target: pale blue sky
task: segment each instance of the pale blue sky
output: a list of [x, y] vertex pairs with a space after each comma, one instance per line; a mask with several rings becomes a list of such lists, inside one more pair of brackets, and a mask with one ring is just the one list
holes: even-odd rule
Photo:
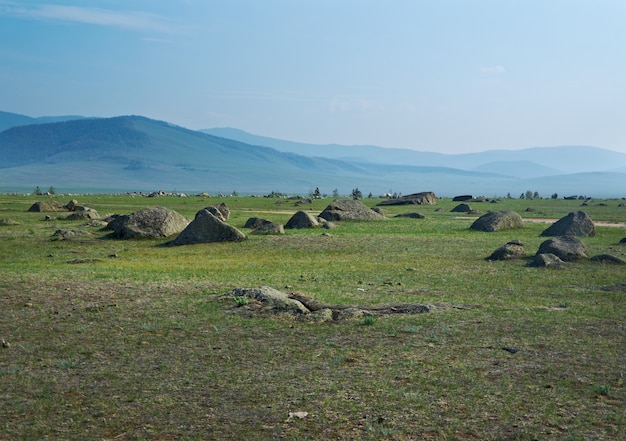
[[560, 145], [590, 145], [626, 152], [626, 0], [167, 0], [21, 1], [0, 0], [0, 110], [35, 116], [75, 114], [89, 116], [144, 115], [190, 128], [235, 127], [260, 135], [311, 143], [369, 144], [448, 153]]

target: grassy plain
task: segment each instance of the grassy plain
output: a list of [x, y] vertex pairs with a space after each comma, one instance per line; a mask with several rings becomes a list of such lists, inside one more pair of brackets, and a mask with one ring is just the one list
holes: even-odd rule
[[[472, 221], [449, 211], [458, 203], [443, 198], [434, 206], [389, 207], [386, 222], [342, 222], [334, 230], [289, 230], [283, 236], [252, 236], [244, 242], [161, 247], [166, 240], [108, 240], [98, 228], [62, 219], [67, 213], [48, 213], [59, 220], [43, 221], [45, 213], [26, 212], [37, 196], [0, 196], [0, 220], [10, 218], [21, 224], [0, 226], [0, 336], [5, 342], [0, 350], [0, 440], [65, 439], [148, 440], [190, 439], [263, 440], [371, 439], [410, 440], [605, 440], [626, 438], [626, 287], [625, 267], [581, 261], [560, 270], [528, 268], [525, 261], [489, 262], [484, 258], [509, 240], [520, 239], [531, 256], [545, 238], [538, 236], [548, 224], [528, 221], [523, 229], [491, 233], [469, 231]], [[304, 294], [324, 304], [377, 305], [397, 302], [437, 305], [431, 313], [321, 324], [267, 316], [242, 315], [229, 293], [233, 288], [265, 286]], [[300, 208], [317, 215], [332, 199], [296, 207], [293, 200], [239, 197], [221, 199], [84, 195], [77, 200], [103, 214], [132, 212], [150, 205], [164, 205], [192, 219], [198, 209], [224, 201], [232, 211], [228, 223], [242, 230], [248, 217], [263, 217], [283, 224]], [[581, 208], [581, 201], [502, 199], [498, 204], [474, 203], [476, 210], [513, 209], [526, 218], [556, 219]], [[617, 244], [626, 234], [623, 226], [597, 226], [597, 236], [583, 239], [591, 255], [609, 253], [626, 260], [626, 245]], [[626, 209], [619, 200], [593, 201], [583, 208], [595, 222], [626, 222]], [[94, 235], [74, 240], [55, 240], [52, 235], [57, 229], [82, 229]], [[394, 214], [415, 211], [427, 216], [423, 219], [392, 218]], [[364, 199], [372, 207], [380, 200]], [[55, 197], [64, 204], [70, 197]]]

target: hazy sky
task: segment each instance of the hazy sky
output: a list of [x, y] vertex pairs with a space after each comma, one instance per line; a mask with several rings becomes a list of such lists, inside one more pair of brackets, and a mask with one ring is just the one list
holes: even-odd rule
[[590, 145], [626, 152], [626, 0], [150, 0], [0, 1], [0, 110], [35, 116], [61, 115], [108, 116], [138, 114], [192, 128], [235, 127], [260, 135], [311, 143], [370, 144], [446, 153], [560, 145]]

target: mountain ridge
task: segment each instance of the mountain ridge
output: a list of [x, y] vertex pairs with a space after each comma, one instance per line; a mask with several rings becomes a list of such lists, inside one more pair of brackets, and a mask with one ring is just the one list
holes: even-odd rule
[[[48, 123], [45, 119], [33, 124], [14, 126], [0, 133], [0, 191], [29, 191], [38, 186], [77, 191], [87, 188], [126, 191], [168, 190], [236, 192], [258, 194], [276, 191], [294, 194], [306, 194], [317, 188], [328, 195], [338, 189], [341, 194], [349, 194], [351, 189], [358, 188], [365, 194], [395, 192], [406, 194], [421, 191], [434, 191], [441, 196], [468, 193], [492, 196], [516, 195], [530, 189], [543, 194], [590, 194], [599, 197], [623, 197], [624, 189], [618, 182], [626, 182], [626, 174], [611, 172], [571, 174], [555, 176], [517, 176], [513, 173], [517, 163], [510, 164], [510, 170], [494, 161], [482, 165], [482, 169], [454, 168], [447, 163], [436, 165], [423, 163], [416, 165], [394, 159], [391, 163], [366, 161], [361, 155], [362, 149], [353, 146], [355, 160], [349, 161], [315, 155], [318, 146], [310, 145], [313, 155], [308, 156], [282, 151], [270, 146], [254, 145], [135, 115], [107, 118], [80, 118]], [[395, 150], [389, 151], [381, 147], [370, 146], [370, 152], [378, 153], [380, 148], [395, 158]], [[454, 156], [432, 153], [433, 157]]]

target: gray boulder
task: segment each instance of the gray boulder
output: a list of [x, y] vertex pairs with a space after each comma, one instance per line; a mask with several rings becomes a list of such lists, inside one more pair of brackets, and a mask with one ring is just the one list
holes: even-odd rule
[[255, 229], [265, 224], [272, 223], [271, 221], [261, 218], [256, 217], [252, 217], [247, 220], [244, 226], [244, 228], [248, 228]]
[[285, 234], [284, 228], [282, 224], [277, 223], [273, 222], [269, 222], [261, 225], [253, 230], [250, 234], [261, 235], [278, 235]]
[[289, 229], [295, 229], [314, 228], [319, 226], [319, 222], [310, 214], [304, 211], [298, 211], [289, 219], [284, 228]]
[[421, 192], [403, 196], [391, 198], [387, 200], [381, 202], [377, 204], [378, 206], [393, 205], [436, 205], [436, 197], [434, 192]]
[[44, 201], [35, 202], [28, 210], [28, 212], [55, 212], [66, 211], [64, 205], [59, 202], [52, 200], [48, 200]]
[[577, 212], [572, 212], [557, 221], [541, 233], [541, 236], [565, 236], [569, 235], [586, 237], [584, 236], [595, 236], [595, 225], [589, 216], [584, 211], [575, 211]]
[[90, 208], [82, 207], [83, 209], [78, 211], [74, 211], [65, 218], [68, 220], [95, 220], [100, 219], [100, 216], [96, 210]]
[[526, 254], [524, 249], [523, 244], [516, 240], [508, 242], [504, 245], [496, 249], [486, 260], [493, 261], [507, 260], [511, 260], [525, 258]]
[[588, 259], [586, 252], [586, 248], [580, 239], [575, 236], [563, 236], [545, 240], [540, 246], [536, 254], [546, 254], [550, 253], [559, 257], [562, 261], [569, 262], [584, 259]]
[[108, 223], [105, 229], [112, 231], [112, 236], [121, 239], [144, 238], [165, 238], [181, 232], [189, 223], [190, 221], [175, 211], [162, 207], [153, 207], [140, 210], [131, 214], [119, 216]]
[[470, 227], [470, 229], [486, 232], [493, 232], [507, 229], [518, 228], [523, 228], [523, 221], [521, 217], [517, 212], [510, 210], [506, 210], [504, 211], [491, 211], [478, 218]]
[[554, 254], [550, 253], [543, 253], [541, 254], [536, 254], [531, 260], [528, 264], [529, 267], [535, 267], [554, 268], [559, 269], [564, 267], [567, 263], [562, 260]]
[[367, 207], [361, 202], [357, 200], [347, 199], [337, 199], [327, 206], [323, 212], [318, 216], [328, 221], [364, 221], [385, 220], [384, 216]]
[[207, 209], [202, 209], [196, 214], [195, 219], [172, 241], [168, 245], [182, 245], [200, 243], [206, 243], [232, 241], [240, 241], [246, 239], [246, 235], [234, 227], [227, 224], [220, 220]]

